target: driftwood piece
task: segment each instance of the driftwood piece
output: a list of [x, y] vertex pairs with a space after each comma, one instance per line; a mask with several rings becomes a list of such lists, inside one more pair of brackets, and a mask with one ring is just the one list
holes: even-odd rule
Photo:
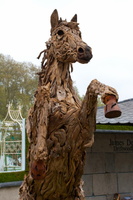
[[114, 95], [118, 100], [118, 96], [116, 90], [97, 81], [98, 80], [93, 80], [88, 87], [83, 102], [80, 101], [73, 88], [70, 74], [70, 70], [73, 63], [77, 61], [81, 63], [88, 63], [92, 57], [91, 48], [86, 43], [82, 41], [81, 34], [77, 21], [77, 15], [75, 15], [69, 23], [65, 20], [59, 19], [57, 9], [51, 14], [51, 38], [46, 44], [47, 48], [40, 53], [39, 58], [43, 53], [42, 64], [42, 69], [40, 73], [38, 73], [39, 77], [39, 83], [38, 88], [35, 94], [35, 102], [33, 108], [30, 109], [27, 121], [27, 132], [30, 145], [29, 150], [29, 174], [26, 176], [20, 189], [20, 200], [83, 200], [84, 196], [81, 177], [83, 173], [83, 169], [85, 160], [85, 151], [86, 147], [91, 147], [94, 141], [94, 135], [96, 120], [97, 96], [100, 94], [103, 102], [107, 95]]

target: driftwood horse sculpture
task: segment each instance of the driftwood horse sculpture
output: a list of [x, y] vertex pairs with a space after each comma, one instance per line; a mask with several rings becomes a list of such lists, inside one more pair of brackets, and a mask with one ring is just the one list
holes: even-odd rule
[[118, 100], [118, 96], [116, 90], [97, 81], [98, 80], [93, 80], [88, 87], [83, 101], [81, 102], [78, 97], [73, 88], [69, 70], [72, 69], [72, 63], [77, 61], [80, 63], [88, 63], [92, 57], [91, 49], [81, 38], [81, 33], [78, 26], [77, 19], [77, 15], [74, 16], [70, 22], [58, 18], [58, 13], [55, 9], [51, 16], [51, 37], [46, 44], [47, 48], [39, 54], [39, 58], [43, 53], [42, 65], [42, 69], [39, 73], [39, 83], [38, 88], [35, 94], [35, 102], [33, 108], [31, 108], [28, 115], [27, 126], [28, 139], [30, 144], [29, 151], [29, 173], [25, 178], [20, 190], [20, 200], [83, 200], [84, 196], [82, 188], [82, 184], [81, 177], [83, 173], [83, 169], [85, 160], [85, 151], [86, 147], [91, 147], [94, 141], [94, 137], [97, 101], [97, 96], [100, 95], [104, 103], [106, 95], [114, 95]]

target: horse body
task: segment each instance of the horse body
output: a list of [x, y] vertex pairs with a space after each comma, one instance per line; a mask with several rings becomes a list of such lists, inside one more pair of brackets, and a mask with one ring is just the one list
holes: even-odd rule
[[97, 95], [101, 95], [104, 102], [104, 97], [108, 94], [113, 94], [118, 98], [117, 93], [114, 89], [101, 83], [96, 80], [93, 80], [88, 87], [84, 100], [81, 102], [78, 97], [73, 88], [70, 73], [70, 69], [72, 69], [72, 63], [76, 62], [85, 63], [89, 62], [92, 57], [91, 48], [81, 40], [81, 33], [78, 26], [76, 14], [70, 22], [59, 20], [57, 10], [55, 10], [51, 16], [51, 39], [46, 43], [47, 49], [43, 51], [44, 55], [42, 61], [42, 69], [39, 75], [39, 83], [38, 88], [35, 94], [35, 102], [33, 108], [30, 109], [27, 122], [27, 132], [30, 145], [29, 152], [29, 173], [26, 177], [20, 189], [20, 200], [83, 200], [84, 196], [82, 188], [82, 184], [81, 177], [83, 173], [83, 169], [85, 157], [85, 147], [91, 147], [94, 141], [95, 121], [96, 115]]

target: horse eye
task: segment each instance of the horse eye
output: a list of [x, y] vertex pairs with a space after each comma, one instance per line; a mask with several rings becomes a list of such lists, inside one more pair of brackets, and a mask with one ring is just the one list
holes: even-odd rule
[[65, 33], [61, 30], [60, 30], [57, 32], [59, 36], [61, 36]]

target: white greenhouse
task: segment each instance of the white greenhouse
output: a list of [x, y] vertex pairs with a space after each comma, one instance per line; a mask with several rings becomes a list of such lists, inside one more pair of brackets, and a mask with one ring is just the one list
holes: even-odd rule
[[7, 114], [4, 120], [1, 122], [0, 127], [0, 172], [18, 171], [22, 171], [25, 170], [25, 120], [26, 119], [22, 118], [21, 111], [21, 107], [19, 106], [18, 110], [12, 110], [11, 108], [11, 104], [9, 104]]

